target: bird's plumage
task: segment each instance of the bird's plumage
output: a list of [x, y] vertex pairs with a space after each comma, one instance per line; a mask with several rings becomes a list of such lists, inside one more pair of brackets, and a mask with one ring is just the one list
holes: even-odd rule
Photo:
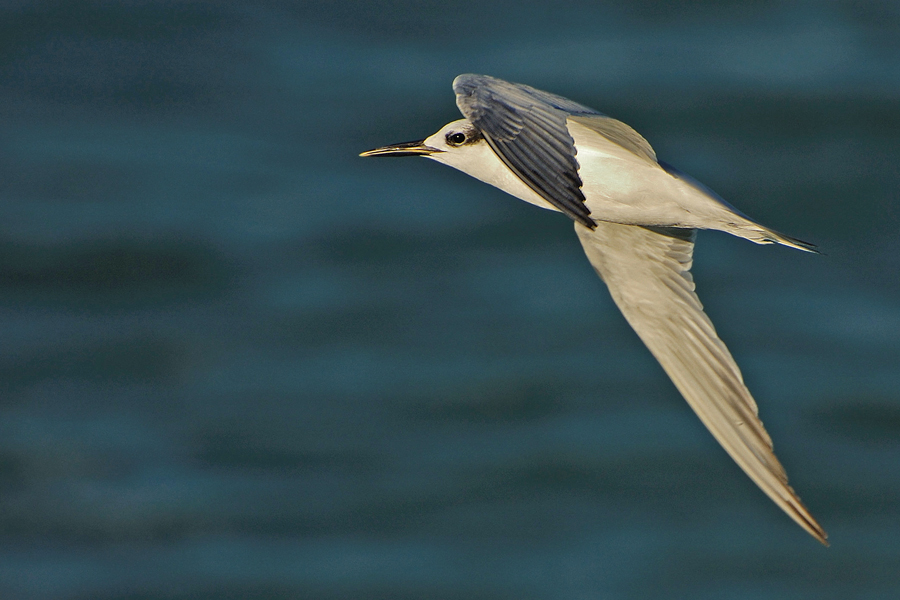
[[735, 362], [701, 307], [690, 272], [697, 229], [718, 229], [758, 243], [776, 243], [813, 252], [816, 247], [771, 230], [749, 219], [700, 183], [659, 160], [649, 143], [628, 125], [565, 98], [526, 86], [482, 75], [460, 75], [453, 83], [457, 104], [466, 119], [449, 124], [424, 141], [378, 148], [362, 156], [420, 154], [452, 166], [530, 203], [563, 212], [575, 221], [576, 232], [592, 265], [608, 287], [615, 303], [707, 428], [742, 469], [784, 511], [814, 537], [827, 545], [825, 533], [788, 484], [785, 471], [773, 453], [772, 442], [758, 416], [758, 410]]

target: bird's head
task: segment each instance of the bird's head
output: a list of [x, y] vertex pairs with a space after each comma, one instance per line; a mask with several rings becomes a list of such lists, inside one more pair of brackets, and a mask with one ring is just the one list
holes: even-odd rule
[[470, 171], [470, 166], [481, 159], [485, 150], [489, 151], [489, 147], [479, 129], [466, 119], [460, 119], [446, 125], [434, 134], [423, 140], [388, 145], [361, 153], [361, 157], [378, 156], [424, 156], [466, 172]]
[[546, 208], [553, 208], [507, 167], [492, 149], [481, 130], [467, 119], [460, 119], [446, 125], [434, 134], [423, 140], [390, 145], [363, 152], [359, 156], [423, 156], [444, 164], [517, 197]]

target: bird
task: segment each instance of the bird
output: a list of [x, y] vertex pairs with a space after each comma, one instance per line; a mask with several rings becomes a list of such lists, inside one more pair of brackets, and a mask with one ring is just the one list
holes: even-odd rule
[[741, 371], [703, 309], [690, 271], [697, 230], [719, 230], [758, 244], [776, 244], [818, 254], [815, 245], [781, 234], [752, 220], [701, 183], [658, 158], [650, 144], [630, 126], [582, 104], [542, 90], [485, 75], [462, 74], [453, 81], [457, 107], [465, 118], [451, 122], [423, 140], [388, 145], [361, 153], [362, 157], [422, 156], [454, 168], [526, 202], [570, 216], [588, 260], [608, 288], [614, 302], [699, 418], [729, 455], [770, 499], [814, 538], [828, 547], [827, 534], [788, 484], [787, 474], [774, 453], [772, 441], [759, 417], [757, 404], [744, 382]]

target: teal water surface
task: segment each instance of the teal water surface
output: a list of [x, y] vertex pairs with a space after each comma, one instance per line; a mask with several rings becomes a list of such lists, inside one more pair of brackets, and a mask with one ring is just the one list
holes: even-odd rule
[[[5, 2], [0, 12], [0, 598], [87, 600], [231, 598], [835, 599], [900, 597], [900, 9], [896, 2], [696, 2], [670, 9], [650, 2], [169, 2]], [[423, 138], [458, 117], [450, 82], [463, 72], [485, 73], [562, 94], [634, 125], [660, 154], [762, 223], [821, 246], [825, 257], [752, 244], [713, 231], [699, 234], [694, 271], [702, 301], [743, 371], [795, 489], [830, 534], [832, 548], [822, 548], [769, 501], [714, 442], [622, 318], [586, 260], [565, 216], [539, 210], [428, 160], [360, 160], [358, 152], [383, 144]]]

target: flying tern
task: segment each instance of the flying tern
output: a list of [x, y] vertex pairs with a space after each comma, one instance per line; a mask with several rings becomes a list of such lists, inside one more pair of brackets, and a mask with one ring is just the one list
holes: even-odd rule
[[772, 441], [758, 416], [758, 407], [743, 381], [740, 370], [705, 313], [696, 293], [690, 270], [697, 229], [719, 230], [761, 244], [774, 243], [814, 253], [816, 246], [779, 233], [750, 219], [697, 181], [657, 158], [652, 146], [630, 126], [569, 99], [527, 86], [483, 75], [464, 74], [452, 82], [458, 107], [465, 118], [449, 123], [425, 140], [394, 144], [363, 152], [360, 156], [423, 156], [454, 168], [532, 204], [568, 215], [574, 222], [576, 233], [592, 266], [606, 284], [617, 306], [710, 432], [751, 479], [798, 524], [826, 546], [827, 535], [789, 485], [786, 473], [773, 452]]

